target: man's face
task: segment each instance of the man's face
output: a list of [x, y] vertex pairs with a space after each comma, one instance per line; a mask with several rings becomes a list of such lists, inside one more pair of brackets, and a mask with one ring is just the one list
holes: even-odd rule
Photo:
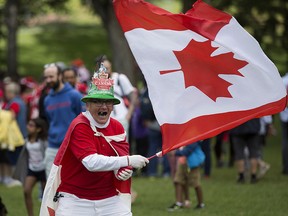
[[58, 71], [56, 66], [51, 66], [47, 68], [44, 71], [44, 79], [46, 83], [47, 86], [54, 89], [55, 90], [57, 90], [60, 85], [61, 79], [61, 74], [58, 74]]
[[75, 87], [77, 82], [77, 77], [74, 71], [72, 70], [66, 70], [63, 74], [63, 81], [66, 82], [70, 83], [72, 87], [76, 88]]
[[9, 85], [9, 84], [5, 86], [5, 96], [8, 101], [14, 98], [15, 98], [16, 95], [15, 90], [13, 85]]
[[112, 111], [113, 111], [113, 100], [91, 99], [86, 103], [87, 109], [91, 114], [94, 120], [99, 124], [105, 124], [108, 120]]

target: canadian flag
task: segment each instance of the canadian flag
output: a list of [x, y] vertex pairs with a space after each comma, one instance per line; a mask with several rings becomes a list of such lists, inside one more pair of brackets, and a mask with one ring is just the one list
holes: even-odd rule
[[114, 6], [115, 12], [134, 56], [145, 77], [154, 111], [161, 128], [163, 138], [162, 153], [166, 153], [171, 150], [204, 139], [214, 136], [223, 131], [228, 130], [251, 119], [280, 112], [286, 107], [286, 91], [278, 71], [275, 66], [264, 53], [256, 40], [230, 15], [214, 8], [199, 0], [193, 6], [186, 14], [174, 14], [141, 0], [114, 0]]

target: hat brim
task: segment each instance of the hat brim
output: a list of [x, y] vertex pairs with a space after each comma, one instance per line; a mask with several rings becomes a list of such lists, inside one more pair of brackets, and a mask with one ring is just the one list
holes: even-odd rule
[[89, 102], [90, 99], [98, 99], [109, 100], [113, 100], [113, 105], [115, 105], [120, 104], [120, 100], [116, 98], [113, 96], [105, 94], [101, 95], [97, 94], [98, 95], [89, 95], [85, 96], [80, 100], [85, 103], [88, 102]]

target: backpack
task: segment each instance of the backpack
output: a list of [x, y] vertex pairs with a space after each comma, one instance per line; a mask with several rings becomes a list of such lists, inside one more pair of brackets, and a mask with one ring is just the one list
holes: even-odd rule
[[142, 118], [145, 120], [149, 120], [151, 121], [156, 120], [156, 119], [152, 105], [152, 104], [149, 97], [148, 89], [146, 88], [144, 92], [140, 95], [140, 109], [142, 114]]
[[198, 167], [203, 163], [205, 159], [205, 155], [200, 146], [201, 145], [198, 145], [187, 158], [187, 162], [190, 169], [192, 169]]

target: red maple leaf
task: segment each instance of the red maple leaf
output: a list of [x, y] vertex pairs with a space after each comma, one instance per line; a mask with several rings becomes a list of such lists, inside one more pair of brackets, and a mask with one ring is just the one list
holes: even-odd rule
[[215, 102], [218, 97], [232, 97], [228, 90], [228, 86], [233, 85], [219, 77], [219, 74], [226, 74], [243, 76], [238, 70], [242, 68], [249, 63], [233, 58], [234, 53], [230, 52], [212, 57], [211, 58], [211, 54], [218, 48], [211, 47], [211, 41], [202, 42], [198, 42], [192, 39], [187, 46], [181, 51], [173, 51], [181, 66], [181, 69], [172, 70], [160, 71], [160, 74], [163, 74], [180, 71], [183, 71], [185, 82], [185, 88], [188, 88], [190, 86], [195, 86]]

